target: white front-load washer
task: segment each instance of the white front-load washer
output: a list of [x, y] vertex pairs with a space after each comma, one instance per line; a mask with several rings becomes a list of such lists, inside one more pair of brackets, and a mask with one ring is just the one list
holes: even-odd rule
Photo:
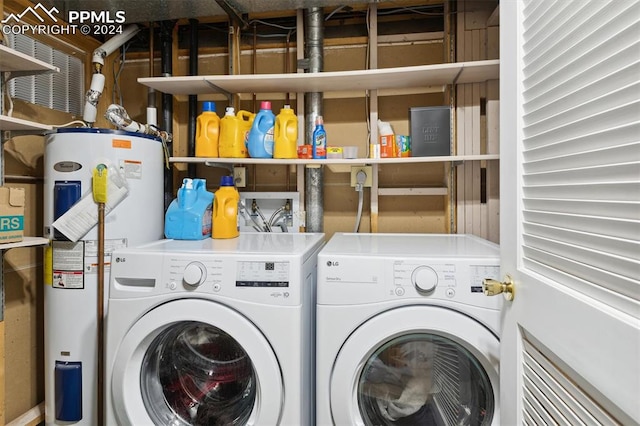
[[417, 234], [338, 234], [325, 245], [318, 256], [316, 348], [316, 416], [318, 426], [337, 425], [489, 425], [499, 420], [499, 333], [501, 297], [489, 298], [482, 293], [483, 278], [499, 278], [499, 250], [497, 245], [471, 235]]
[[105, 424], [110, 425], [307, 425], [313, 423], [314, 386], [313, 381], [315, 290], [317, 255], [324, 242], [324, 235], [319, 233], [242, 233], [238, 238], [191, 241], [163, 240], [134, 248], [115, 250], [112, 256], [109, 302], [106, 320], [105, 367]]

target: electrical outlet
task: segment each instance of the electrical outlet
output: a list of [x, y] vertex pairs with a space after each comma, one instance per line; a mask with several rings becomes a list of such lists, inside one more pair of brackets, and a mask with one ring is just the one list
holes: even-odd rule
[[236, 187], [246, 187], [246, 167], [235, 167], [233, 168], [233, 172], [234, 182]]
[[351, 187], [355, 187], [357, 183], [357, 179], [356, 177], [359, 171], [362, 171], [367, 175], [363, 187], [372, 187], [372, 166], [351, 166]]

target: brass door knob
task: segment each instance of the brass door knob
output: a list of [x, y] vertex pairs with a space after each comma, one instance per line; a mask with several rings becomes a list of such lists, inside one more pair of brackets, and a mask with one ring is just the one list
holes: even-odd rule
[[483, 293], [487, 296], [494, 296], [499, 294], [503, 294], [504, 298], [509, 301], [512, 301], [514, 297], [515, 291], [514, 283], [510, 275], [506, 275], [504, 282], [502, 282], [492, 279], [487, 278], [483, 280]]

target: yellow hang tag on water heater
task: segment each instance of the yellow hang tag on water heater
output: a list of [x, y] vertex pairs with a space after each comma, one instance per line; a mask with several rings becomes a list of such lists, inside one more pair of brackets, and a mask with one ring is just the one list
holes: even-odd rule
[[93, 170], [92, 188], [93, 196], [95, 203], [107, 203], [107, 181], [108, 183], [107, 169], [106, 165], [100, 164]]

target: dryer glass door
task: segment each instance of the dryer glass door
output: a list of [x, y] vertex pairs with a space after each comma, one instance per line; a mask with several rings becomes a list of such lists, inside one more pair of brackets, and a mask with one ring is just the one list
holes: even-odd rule
[[188, 425], [193, 424], [245, 424], [251, 414], [256, 398], [256, 379], [251, 361], [247, 353], [236, 340], [222, 330], [212, 325], [194, 321], [186, 321], [173, 324], [156, 337], [147, 351], [142, 364], [141, 375], [142, 398], [154, 424]]
[[490, 380], [484, 369], [473, 355], [461, 345], [448, 338], [426, 333], [404, 335], [397, 337], [377, 348], [367, 361], [358, 380], [358, 406], [364, 423], [368, 425], [480, 425], [491, 423], [494, 397]]
[[374, 316], [363, 323], [350, 334], [337, 355], [331, 375], [330, 391], [331, 411], [335, 424], [344, 425], [389, 426], [447, 425], [465, 426], [490, 425], [499, 419], [499, 339], [480, 323], [461, 313], [437, 306], [415, 305], [393, 309]]

